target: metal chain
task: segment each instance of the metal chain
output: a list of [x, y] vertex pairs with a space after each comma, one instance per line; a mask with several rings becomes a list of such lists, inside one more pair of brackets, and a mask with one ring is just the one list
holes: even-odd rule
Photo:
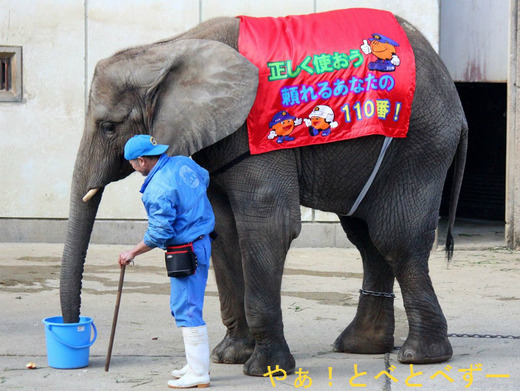
[[[471, 334], [463, 333], [459, 334], [455, 333], [453, 333], [446, 335], [449, 337], [471, 338], [478, 338], [499, 339], [520, 339], [520, 336], [507, 335], [503, 335], [481, 334]], [[393, 350], [399, 350], [402, 348], [399, 346], [394, 346]]]
[[463, 333], [459, 334], [455, 333], [450, 333], [452, 334], [448, 334], [448, 337], [470, 338], [479, 338], [500, 339], [520, 339], [520, 336], [509, 335], [505, 335], [483, 334], [473, 334]]
[[378, 297], [393, 298], [391, 299], [395, 298], [395, 294], [391, 293], [383, 292], [367, 291], [369, 290], [360, 289], [359, 292], [360, 293], [364, 295], [374, 296]]
[[[487, 334], [480, 334], [458, 333], [451, 333], [447, 335], [448, 337], [465, 338], [471, 338], [504, 339], [520, 339], [520, 334], [519, 336], [509, 335]], [[383, 292], [370, 291], [362, 289], [358, 292], [364, 295], [389, 298], [395, 298], [395, 294], [391, 293]], [[400, 349], [400, 347], [394, 347], [394, 349]]]

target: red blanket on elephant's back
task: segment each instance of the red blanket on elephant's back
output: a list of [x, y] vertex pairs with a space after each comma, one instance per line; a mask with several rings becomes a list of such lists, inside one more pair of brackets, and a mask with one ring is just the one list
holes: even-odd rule
[[247, 120], [251, 154], [257, 154], [279, 149], [290, 148], [336, 141], [376, 134], [394, 137], [406, 137], [415, 87], [415, 62], [412, 48], [405, 33], [393, 15], [388, 12], [362, 8], [327, 12], [309, 15], [267, 18], [240, 17], [239, 51], [259, 68], [259, 84], [256, 100]]

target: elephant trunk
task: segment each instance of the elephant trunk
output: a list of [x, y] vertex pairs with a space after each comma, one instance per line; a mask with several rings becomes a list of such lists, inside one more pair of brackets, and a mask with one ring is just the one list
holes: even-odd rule
[[71, 193], [70, 209], [67, 234], [62, 259], [60, 281], [60, 296], [62, 316], [65, 323], [78, 323], [80, 312], [82, 279], [86, 255], [95, 219], [102, 195], [103, 187], [90, 199], [86, 203], [82, 199], [85, 191], [85, 187], [84, 181], [78, 181], [77, 178], [81, 176], [78, 169], [81, 165], [77, 164], [74, 170], [73, 185]]

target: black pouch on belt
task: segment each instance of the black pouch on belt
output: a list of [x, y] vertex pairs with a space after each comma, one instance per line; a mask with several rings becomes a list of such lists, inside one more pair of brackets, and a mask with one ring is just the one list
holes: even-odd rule
[[165, 260], [168, 277], [186, 277], [194, 274], [196, 270], [198, 262], [196, 254], [193, 251], [193, 247], [192, 243], [188, 243], [188, 244], [176, 246], [168, 246], [165, 255]]

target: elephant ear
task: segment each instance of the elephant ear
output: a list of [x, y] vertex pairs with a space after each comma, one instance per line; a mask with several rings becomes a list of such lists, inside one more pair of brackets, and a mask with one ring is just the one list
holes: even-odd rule
[[146, 65], [140, 70], [148, 73], [153, 79], [149, 85], [145, 99], [151, 132], [160, 143], [170, 144], [169, 154], [189, 156], [198, 151], [217, 142], [236, 131], [245, 121], [255, 99], [258, 82], [258, 69], [249, 61], [230, 46], [216, 41], [197, 39], [187, 39], [158, 44], [150, 47], [144, 59]]

